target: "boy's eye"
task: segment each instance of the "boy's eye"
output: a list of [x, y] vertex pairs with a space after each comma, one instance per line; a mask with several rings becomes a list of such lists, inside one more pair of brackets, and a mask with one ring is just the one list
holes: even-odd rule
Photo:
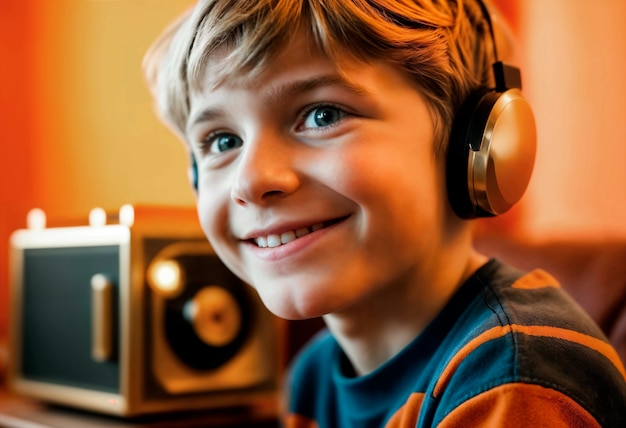
[[207, 144], [209, 144], [209, 152], [214, 153], [222, 153], [242, 146], [243, 142], [238, 136], [231, 134], [220, 134], [215, 136], [207, 138]]
[[304, 128], [314, 128], [331, 126], [342, 119], [346, 116], [346, 112], [337, 107], [331, 106], [322, 106], [311, 109], [305, 116]]

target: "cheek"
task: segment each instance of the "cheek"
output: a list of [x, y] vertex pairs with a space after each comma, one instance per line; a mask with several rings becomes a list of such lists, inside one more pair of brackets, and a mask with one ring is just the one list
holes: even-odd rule
[[230, 203], [230, 187], [228, 177], [223, 174], [211, 174], [206, 172], [200, 176], [199, 189], [197, 196], [197, 203], [198, 217], [205, 234], [211, 241], [216, 240], [228, 230], [228, 218]]
[[213, 241], [216, 227], [219, 220], [218, 208], [213, 199], [206, 196], [204, 191], [201, 191], [198, 196], [197, 205], [198, 216], [200, 223], [205, 235], [209, 240]]
[[221, 198], [216, 198], [216, 193], [212, 193], [207, 195], [200, 191], [197, 207], [199, 220], [204, 233], [216, 253], [225, 265], [238, 276], [242, 276], [241, 268], [239, 270], [239, 260], [236, 243], [230, 231], [228, 216], [229, 212], [228, 203]]
[[399, 249], [410, 258], [415, 247], [421, 245], [430, 245], [439, 238], [435, 231], [442, 229], [446, 216], [447, 196], [445, 186], [445, 175], [442, 165], [434, 160], [431, 151], [420, 151], [416, 145], [399, 146], [396, 151], [393, 146], [382, 150], [377, 148], [368, 152], [355, 151], [338, 161], [344, 167], [336, 169], [338, 176], [334, 177], [335, 189], [357, 204], [362, 215], [358, 217], [364, 240], [377, 244], [371, 248], [382, 247], [393, 253]]
[[417, 148], [401, 150], [395, 150], [392, 146], [382, 150], [379, 145], [371, 150], [355, 150], [343, 153], [341, 157], [334, 159], [331, 168], [335, 173], [327, 179], [331, 187], [358, 202], [377, 204], [385, 200], [394, 200], [394, 206], [405, 205], [409, 208], [414, 202], [421, 205], [434, 203], [441, 193], [444, 174], [431, 158], [431, 153], [418, 153]]

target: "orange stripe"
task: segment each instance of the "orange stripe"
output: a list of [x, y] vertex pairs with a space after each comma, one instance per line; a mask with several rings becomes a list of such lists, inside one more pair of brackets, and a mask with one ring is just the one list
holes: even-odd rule
[[551, 275], [545, 271], [540, 269], [536, 269], [521, 277], [512, 284], [512, 288], [523, 289], [534, 289], [539, 288], [550, 287], [559, 288], [560, 286], [559, 282]]
[[300, 415], [291, 413], [285, 416], [283, 423], [283, 428], [319, 428], [319, 427], [316, 421], [307, 417]]
[[554, 390], [536, 385], [519, 383], [502, 385], [478, 395], [463, 403], [449, 414], [438, 424], [438, 428], [466, 427], [471, 420], [471, 426], [519, 428], [531, 426], [541, 426], [553, 428], [586, 427], [592, 428], [601, 427], [594, 417], [571, 398]]
[[457, 352], [448, 364], [441, 375], [436, 384], [433, 393], [436, 398], [441, 394], [449, 382], [450, 379], [462, 361], [473, 351], [483, 344], [489, 341], [503, 336], [509, 333], [511, 330], [509, 326], [497, 326], [484, 332], [470, 341], [462, 348]]
[[487, 342], [514, 332], [522, 333], [530, 336], [549, 337], [565, 340], [583, 345], [600, 353], [612, 363], [626, 380], [626, 372], [620, 358], [614, 348], [609, 344], [599, 339], [575, 331], [549, 326], [535, 326], [512, 325], [508, 326], [497, 326], [486, 331], [469, 342], [453, 357], [444, 370], [435, 387], [433, 393], [435, 397], [439, 396], [443, 391], [449, 382], [452, 376], [462, 362], [467, 356], [481, 345]]
[[576, 331], [560, 328], [548, 326], [532, 326], [512, 325], [514, 331], [523, 333], [528, 335], [535, 336], [552, 337], [565, 340], [583, 345], [600, 353], [612, 363], [620, 373], [626, 381], [626, 371], [619, 356], [613, 347], [609, 344], [599, 339]]
[[422, 404], [425, 394], [416, 392], [411, 394], [404, 405], [391, 417], [385, 426], [385, 428], [391, 428], [412, 427], [416, 426]]

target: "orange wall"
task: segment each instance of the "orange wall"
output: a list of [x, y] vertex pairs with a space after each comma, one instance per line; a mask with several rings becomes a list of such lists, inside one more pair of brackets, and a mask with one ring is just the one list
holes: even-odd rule
[[157, 122], [151, 110], [152, 102], [143, 82], [140, 66], [144, 52], [169, 21], [188, 7], [192, 0], [0, 0], [0, 142], [2, 149], [0, 157], [0, 341], [5, 334], [7, 325], [8, 241], [11, 231], [25, 226], [27, 211], [35, 206], [44, 209], [51, 221], [86, 223], [90, 208], [98, 206], [116, 212], [123, 203], [146, 204], [193, 205], [193, 198], [186, 179], [186, 160], [177, 140]]
[[[17, 219], [22, 217], [33, 198], [33, 187], [31, 153], [35, 121], [32, 113], [33, 99], [32, 87], [28, 84], [32, 79], [32, 56], [29, 51], [34, 42], [32, 34], [23, 29], [32, 27], [32, 8], [24, 2], [14, 2], [7, 0], [0, 0], [0, 145], [1, 149], [0, 162], [0, 343], [6, 330], [7, 320], [7, 242], [10, 231], [20, 224]], [[24, 49], [15, 49], [20, 45]]]
[[[0, 340], [6, 331], [7, 293], [7, 243], [10, 232], [24, 225], [27, 211], [34, 206], [44, 209], [51, 219], [85, 222], [90, 208], [100, 206], [115, 212], [123, 203], [189, 205], [194, 202], [186, 181], [184, 155], [175, 138], [158, 123], [151, 111], [151, 101], [141, 78], [140, 63], [146, 49], [167, 23], [191, 4], [192, 0], [0, 0], [0, 231]], [[525, 92], [536, 112], [539, 136], [537, 167], [523, 204], [508, 217], [516, 219], [516, 226], [530, 236], [576, 235], [581, 233], [626, 235], [626, 167], [626, 113], [622, 100], [626, 99], [626, 3], [621, 0], [500, 0], [505, 15], [511, 17], [519, 44], [516, 56], [523, 69]]]
[[[602, 237], [626, 238], [626, 107], [623, 101], [626, 97], [626, 3], [622, 0], [518, 0], [514, 30], [518, 43], [515, 57], [522, 68], [525, 95], [530, 100], [536, 116], [538, 136], [538, 149], [535, 170], [526, 195], [518, 208], [495, 222], [505, 227], [516, 226], [516, 233], [533, 240], [569, 239], [573, 240]], [[497, 3], [507, 4], [511, 1], [501, 0]]]
[[92, 207], [101, 206], [108, 210], [116, 210], [124, 203], [192, 204], [191, 194], [187, 185], [184, 166], [187, 161], [173, 138], [157, 121], [151, 111], [151, 101], [143, 83], [140, 67], [142, 57], [147, 48], [166, 23], [188, 5], [191, 1], [153, 0], [101, 1], [69, 0], [51, 2], [38, 0], [37, 44], [35, 48], [36, 76], [34, 83], [37, 95], [37, 126], [35, 139], [36, 203], [53, 216], [85, 217]]
[[540, 143], [535, 176], [530, 188], [529, 203], [534, 209], [528, 223], [536, 235], [542, 233], [569, 235], [574, 231], [581, 234], [626, 236], [626, 79], [626, 3], [622, 0], [524, 0], [520, 37], [523, 41], [523, 61], [528, 69], [526, 93], [534, 105], [537, 118]]

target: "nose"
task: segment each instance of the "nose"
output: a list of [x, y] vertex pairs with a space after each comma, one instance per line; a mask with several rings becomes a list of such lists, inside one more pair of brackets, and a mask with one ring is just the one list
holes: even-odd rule
[[279, 136], [273, 135], [263, 135], [245, 142], [240, 157], [231, 191], [231, 199], [239, 205], [244, 206], [251, 204], [263, 205], [275, 200], [286, 196], [296, 191], [300, 185], [300, 179], [294, 164], [294, 148], [286, 141]]

